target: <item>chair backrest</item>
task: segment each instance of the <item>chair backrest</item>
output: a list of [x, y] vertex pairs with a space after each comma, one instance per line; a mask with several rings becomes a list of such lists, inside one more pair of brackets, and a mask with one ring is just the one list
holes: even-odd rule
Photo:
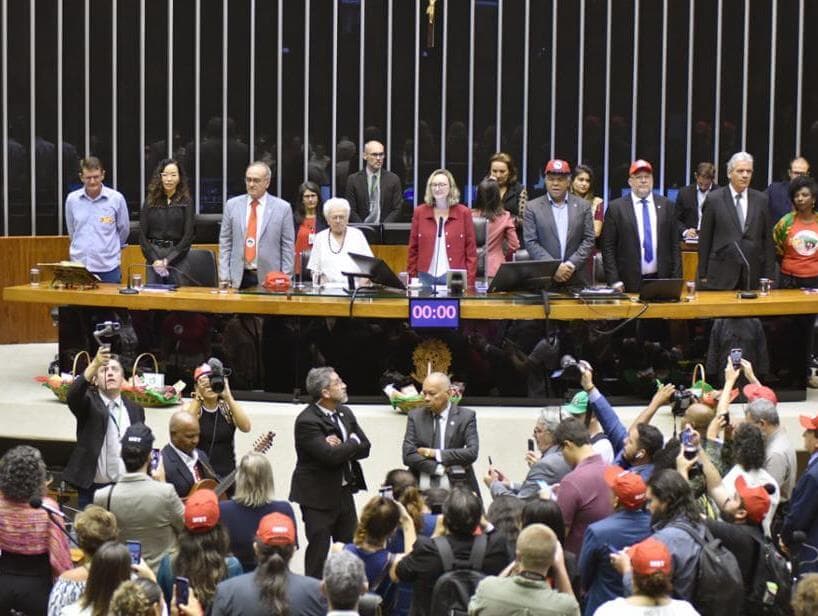
[[530, 256], [527, 250], [522, 248], [516, 251], [513, 255], [513, 261], [526, 261], [530, 260]]
[[473, 217], [473, 221], [475, 234], [477, 257], [477, 278], [485, 276], [487, 255], [486, 254], [486, 249], [488, 226], [488, 220], [484, 217]]
[[304, 249], [301, 253], [296, 255], [296, 259], [300, 259], [300, 268], [299, 268], [302, 277], [302, 281], [307, 281], [311, 280], [311, 272], [308, 268], [308, 266], [311, 254], [311, 249]]
[[218, 286], [218, 269], [215, 255], [211, 250], [205, 249], [191, 249], [188, 253], [186, 257], [180, 265], [178, 274], [178, 284], [181, 286], [195, 286], [214, 287]]

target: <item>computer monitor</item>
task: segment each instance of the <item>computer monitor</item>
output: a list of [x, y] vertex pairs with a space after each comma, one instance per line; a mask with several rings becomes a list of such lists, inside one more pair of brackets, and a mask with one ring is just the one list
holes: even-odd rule
[[650, 279], [642, 281], [640, 291], [639, 301], [662, 302], [676, 302], [680, 301], [684, 285], [684, 279]]
[[350, 257], [361, 272], [355, 274], [356, 277], [365, 278], [369, 279], [375, 284], [402, 290], [406, 289], [404, 284], [382, 259], [375, 257], [353, 253], [348, 253]]
[[547, 290], [560, 264], [558, 260], [531, 260], [527, 261], [506, 262], [502, 263], [491, 283], [488, 292], [517, 291], [534, 291]]

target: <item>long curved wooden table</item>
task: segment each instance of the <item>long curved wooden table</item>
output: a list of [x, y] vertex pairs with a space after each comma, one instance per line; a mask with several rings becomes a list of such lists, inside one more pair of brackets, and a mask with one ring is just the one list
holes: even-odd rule
[[[41, 304], [127, 308], [133, 310], [172, 310], [214, 313], [236, 313], [285, 316], [321, 316], [344, 317], [350, 315], [350, 297], [337, 295], [331, 296], [306, 293], [298, 294], [216, 293], [214, 289], [186, 287], [173, 292], [142, 291], [139, 295], [122, 295], [117, 285], [103, 284], [96, 289], [79, 291], [24, 285], [6, 287], [3, 291], [4, 301]], [[674, 319], [691, 319], [729, 317], [756, 317], [793, 314], [818, 314], [818, 294], [808, 294], [801, 290], [774, 290], [770, 296], [747, 300], [738, 298], [735, 292], [722, 291], [700, 292], [695, 300], [688, 302], [642, 304], [634, 297], [609, 303], [589, 303], [568, 299], [551, 300], [550, 318], [558, 320], [609, 320], [633, 318]], [[511, 319], [527, 320], [544, 318], [543, 305], [519, 300], [482, 297], [464, 297], [461, 302], [461, 318], [498, 320]], [[351, 313], [353, 317], [408, 319], [408, 300], [404, 297], [360, 297], [355, 300]]]

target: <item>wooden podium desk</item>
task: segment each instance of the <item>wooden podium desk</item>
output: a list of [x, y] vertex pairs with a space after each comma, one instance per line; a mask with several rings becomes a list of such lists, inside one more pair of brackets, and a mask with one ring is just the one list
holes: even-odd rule
[[[357, 297], [350, 310], [350, 297], [337, 291], [332, 295], [303, 292], [290, 295], [280, 294], [232, 292], [218, 295], [213, 289], [185, 287], [173, 292], [143, 291], [137, 295], [120, 295], [118, 285], [102, 284], [97, 289], [80, 291], [55, 289], [25, 285], [6, 287], [3, 291], [3, 301], [40, 304], [124, 308], [132, 310], [166, 310], [229, 314], [233, 313], [286, 316], [317, 316], [408, 319], [408, 300], [404, 297]], [[701, 319], [725, 317], [757, 317], [796, 314], [818, 314], [818, 294], [812, 296], [794, 288], [790, 290], [773, 290], [770, 296], [747, 300], [738, 298], [735, 292], [721, 291], [699, 292], [697, 298], [691, 302], [642, 304], [634, 298], [606, 303], [584, 303], [578, 300], [551, 300], [550, 318], [558, 320], [611, 320], [632, 318], [671, 319]], [[516, 320], [542, 319], [544, 315], [542, 304], [518, 299], [481, 296], [465, 296], [461, 302], [461, 319]]]

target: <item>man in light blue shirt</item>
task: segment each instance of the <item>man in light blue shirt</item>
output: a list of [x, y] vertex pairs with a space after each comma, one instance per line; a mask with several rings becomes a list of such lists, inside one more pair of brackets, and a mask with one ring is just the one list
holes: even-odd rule
[[71, 240], [70, 249], [70, 260], [83, 263], [88, 270], [99, 277], [102, 282], [121, 283], [121, 249], [126, 245], [129, 232], [129, 217], [127, 204], [123, 195], [117, 191], [103, 185], [105, 171], [100, 160], [95, 157], [87, 157], [81, 161], [80, 179], [84, 188], [73, 191], [67, 196], [65, 210], [67, 231]]

